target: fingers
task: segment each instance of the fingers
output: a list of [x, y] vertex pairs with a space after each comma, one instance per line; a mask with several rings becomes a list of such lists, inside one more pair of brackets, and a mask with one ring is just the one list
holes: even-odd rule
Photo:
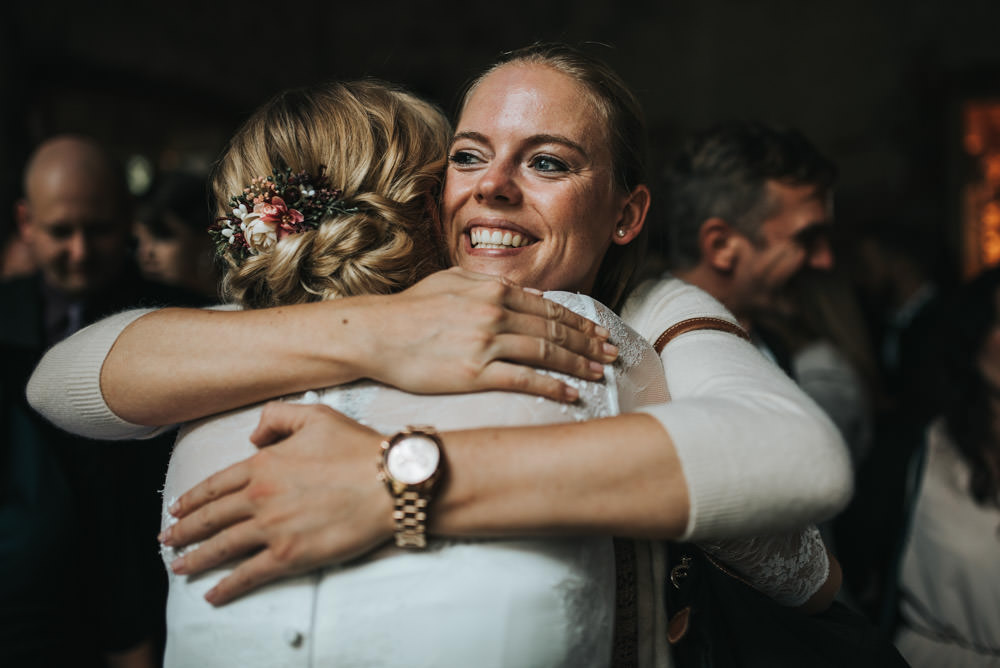
[[271, 551], [265, 550], [242, 563], [230, 574], [221, 580], [205, 595], [205, 599], [213, 605], [218, 606], [227, 603], [244, 594], [280, 577], [292, 574], [283, 570], [285, 565], [275, 559]]
[[262, 547], [266, 543], [252, 521], [243, 521], [220, 532], [184, 555], [171, 562], [171, 570], [177, 575], [193, 575], [218, 566]]
[[260, 422], [250, 436], [250, 441], [259, 447], [270, 445], [286, 438], [302, 428], [317, 407], [286, 403], [277, 401], [266, 404], [262, 410]]
[[506, 288], [504, 294], [504, 305], [518, 312], [540, 317], [559, 324], [592, 338], [606, 340], [609, 334], [607, 329], [588, 319], [550, 300], [544, 298], [536, 291], [531, 291], [515, 288]]
[[240, 490], [248, 484], [250, 471], [247, 459], [214, 474], [194, 487], [183, 495], [169, 508], [169, 512], [175, 517], [182, 518], [214, 500]]
[[222, 497], [182, 518], [161, 533], [160, 539], [163, 544], [174, 547], [182, 547], [209, 537], [218, 532], [245, 520], [253, 514], [253, 508], [244, 494], [231, 494]]
[[[561, 335], [548, 334], [536, 335], [500, 334], [493, 339], [490, 355], [493, 359], [508, 361], [535, 367], [539, 367], [572, 375], [585, 380], [598, 380], [603, 377], [604, 368], [603, 364], [613, 361], [618, 350], [610, 344], [600, 344], [608, 347], [592, 354], [596, 358], [573, 351], [570, 346], [579, 347], [579, 342], [569, 340], [578, 335], [565, 334]], [[560, 344], [551, 340], [553, 336], [563, 339], [564, 343]]]
[[493, 362], [484, 370], [482, 378], [486, 388], [497, 389], [525, 393], [544, 397], [561, 402], [574, 402], [580, 397], [577, 389], [556, 378], [539, 372], [531, 368], [506, 362]]

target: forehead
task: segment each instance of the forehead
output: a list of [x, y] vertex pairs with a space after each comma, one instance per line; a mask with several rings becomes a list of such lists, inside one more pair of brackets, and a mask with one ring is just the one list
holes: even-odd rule
[[767, 183], [768, 196], [771, 201], [772, 213], [763, 224], [764, 231], [774, 236], [791, 236], [808, 227], [819, 225], [826, 225], [830, 223], [830, 213], [829, 198], [814, 185], [791, 185], [772, 180]]
[[458, 121], [458, 132], [474, 131], [486, 134], [535, 135], [551, 134], [568, 136], [581, 143], [604, 144], [606, 125], [591, 93], [582, 85], [569, 76], [546, 65], [515, 63], [503, 66], [486, 76], [472, 92]]
[[99, 181], [52, 179], [43, 182], [28, 192], [28, 200], [34, 220], [41, 225], [73, 223], [77, 224], [118, 223], [123, 217], [121, 207], [115, 192]]

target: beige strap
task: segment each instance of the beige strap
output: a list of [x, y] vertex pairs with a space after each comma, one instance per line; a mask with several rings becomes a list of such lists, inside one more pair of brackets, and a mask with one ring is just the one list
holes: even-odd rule
[[691, 331], [708, 329], [726, 332], [750, 341], [750, 337], [742, 327], [720, 318], [704, 316], [691, 318], [678, 322], [664, 331], [657, 339], [654, 345], [656, 351], [659, 355], [666, 345], [677, 336]]

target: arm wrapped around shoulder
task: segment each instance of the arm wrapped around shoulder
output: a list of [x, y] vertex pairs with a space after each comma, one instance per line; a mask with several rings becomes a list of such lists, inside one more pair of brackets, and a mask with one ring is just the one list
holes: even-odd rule
[[[824, 413], [793, 381], [746, 340], [722, 331], [700, 330], [678, 335], [661, 352], [671, 403], [641, 409], [657, 418], [671, 437], [680, 460], [690, 496], [690, 514], [684, 540], [711, 540], [784, 532], [829, 518], [847, 504], [852, 492], [853, 478], [848, 451], [838, 431]], [[655, 340], [663, 331], [687, 318], [708, 317], [737, 322], [724, 306], [702, 290], [669, 276], [643, 284], [634, 292], [622, 314], [646, 339]]]
[[117, 440], [147, 438], [161, 433], [164, 429], [133, 424], [122, 419], [109, 409], [101, 390], [100, 381], [101, 369], [110, 350], [123, 330], [138, 318], [149, 313], [153, 309], [135, 309], [116, 314], [91, 325], [52, 347], [44, 356], [31, 376], [26, 389], [27, 399], [32, 408], [61, 429], [84, 437], [107, 440]]
[[846, 506], [852, 492], [852, 474], [848, 452], [837, 429], [823, 413], [784, 373], [761, 355], [751, 344], [737, 337], [719, 331], [697, 331], [680, 336], [662, 351], [672, 403], [642, 409], [658, 419], [673, 439], [689, 489], [690, 515], [684, 540], [707, 540], [782, 532], [827, 519]]

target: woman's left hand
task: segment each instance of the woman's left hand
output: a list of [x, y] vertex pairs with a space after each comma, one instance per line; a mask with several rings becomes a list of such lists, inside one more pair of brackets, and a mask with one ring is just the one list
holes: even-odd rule
[[203, 540], [198, 547], [173, 562], [171, 568], [177, 574], [197, 574], [226, 562], [252, 553], [205, 595], [212, 605], [221, 605], [268, 582], [353, 558], [369, 551], [392, 537], [392, 501], [384, 486], [376, 480], [374, 461], [382, 435], [323, 405], [296, 405], [277, 402], [266, 405], [251, 439], [257, 446], [267, 446], [251, 457], [209, 477], [182, 496], [170, 510], [179, 520], [160, 536], [164, 545], [180, 547]]

